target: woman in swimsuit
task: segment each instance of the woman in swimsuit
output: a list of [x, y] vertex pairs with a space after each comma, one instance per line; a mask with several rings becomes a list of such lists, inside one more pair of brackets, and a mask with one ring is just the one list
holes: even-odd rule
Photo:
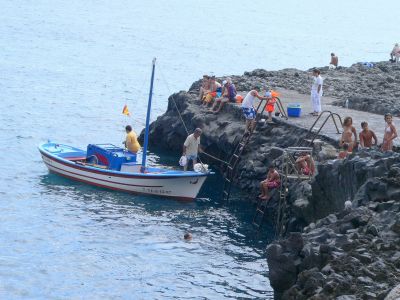
[[385, 114], [385, 119], [386, 123], [383, 141], [381, 148], [382, 151], [384, 152], [388, 151], [392, 151], [393, 145], [393, 141], [398, 135], [397, 136], [397, 131], [392, 121], [392, 115], [388, 113], [389, 114]]
[[[353, 150], [356, 146], [358, 142], [357, 139], [356, 129], [353, 127], [352, 122], [353, 122], [351, 117], [347, 117], [344, 119], [343, 126], [343, 131], [341, 139], [339, 142], [339, 146], [341, 147], [345, 144], [349, 145], [348, 146], [348, 150], [349, 152], [353, 152]], [[354, 142], [352, 137], [354, 134]]]

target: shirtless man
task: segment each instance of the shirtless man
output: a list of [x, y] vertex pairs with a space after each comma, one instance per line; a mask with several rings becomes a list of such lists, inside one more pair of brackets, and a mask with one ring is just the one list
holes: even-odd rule
[[331, 59], [329, 67], [329, 69], [336, 69], [338, 66], [338, 57], [333, 53], [331, 53]]
[[[356, 146], [358, 144], [356, 130], [352, 124], [352, 118], [350, 117], [346, 117], [343, 122], [343, 131], [342, 136], [339, 142], [339, 146], [342, 148], [343, 144], [348, 144], [348, 150], [349, 152], [353, 152], [353, 150]], [[353, 139], [353, 134], [354, 136], [354, 142]]]
[[[359, 135], [360, 143], [361, 147], [366, 148], [370, 148], [377, 145], [377, 138], [374, 132], [368, 128], [368, 123], [366, 122], [362, 122], [361, 124], [362, 130]], [[372, 144], [372, 140], [373, 138], [374, 142]]]
[[296, 161], [296, 165], [298, 169], [300, 174], [303, 175], [311, 176], [314, 174], [315, 170], [315, 166], [312, 156], [304, 152], [300, 154]]
[[280, 186], [280, 178], [279, 174], [273, 165], [270, 165], [268, 169], [267, 177], [264, 181], [260, 182], [260, 187], [261, 193], [259, 196], [260, 199], [268, 201], [270, 197], [269, 192], [269, 190], [271, 190]]

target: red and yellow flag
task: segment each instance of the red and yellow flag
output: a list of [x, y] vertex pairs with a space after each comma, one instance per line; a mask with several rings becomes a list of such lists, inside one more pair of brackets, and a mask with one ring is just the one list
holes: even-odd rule
[[129, 116], [130, 116], [130, 113], [126, 104], [125, 104], [122, 111], [122, 114]]

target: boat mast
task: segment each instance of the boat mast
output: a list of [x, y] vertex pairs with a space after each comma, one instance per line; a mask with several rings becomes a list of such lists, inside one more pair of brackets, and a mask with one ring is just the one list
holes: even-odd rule
[[155, 66], [156, 58], [153, 58], [152, 65], [152, 71], [150, 87], [150, 88], [147, 111], [146, 122], [144, 140], [144, 144], [142, 154], [142, 161], [141, 172], [144, 172], [146, 167], [146, 160], [148, 144], [149, 126], [150, 119], [151, 105], [153, 90], [154, 75], [155, 71]]

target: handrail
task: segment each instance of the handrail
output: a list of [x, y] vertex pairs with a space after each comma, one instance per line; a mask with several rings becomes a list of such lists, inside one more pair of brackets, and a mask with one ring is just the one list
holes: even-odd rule
[[[310, 128], [307, 133], [307, 136], [312, 134], [312, 138], [309, 143], [313, 143], [315, 139], [320, 133], [322, 129], [330, 118], [332, 118], [332, 120], [336, 128], [337, 134], [340, 134], [340, 132], [336, 122], [335, 117], [337, 117], [339, 121], [341, 126], [342, 126], [343, 123], [340, 115], [334, 112], [330, 111], [322, 111], [321, 113], [315, 121]], [[315, 126], [317, 123], [325, 113], [329, 113], [325, 120], [319, 128], [317, 132], [313, 132], [313, 130]], [[301, 142], [298, 144], [300, 145], [303, 143]]]

